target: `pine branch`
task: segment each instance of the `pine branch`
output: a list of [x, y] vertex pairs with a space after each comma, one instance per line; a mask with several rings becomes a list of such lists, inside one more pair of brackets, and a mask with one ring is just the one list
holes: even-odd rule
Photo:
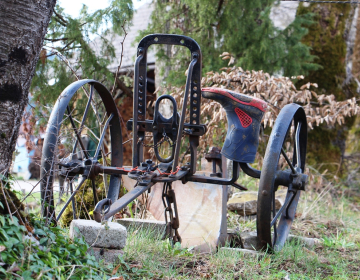
[[63, 41], [65, 41], [69, 39], [70, 38], [64, 37], [66, 38], [53, 39], [45, 38], [44, 40], [52, 42]]
[[64, 26], [65, 26], [69, 23], [68, 22], [63, 16], [56, 12], [56, 10], [54, 10], [54, 13], [59, 20], [61, 21]]

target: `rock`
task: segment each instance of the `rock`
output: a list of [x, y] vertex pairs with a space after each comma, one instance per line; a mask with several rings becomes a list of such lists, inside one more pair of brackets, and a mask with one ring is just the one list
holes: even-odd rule
[[103, 248], [120, 249], [124, 248], [126, 244], [127, 231], [125, 227], [118, 223], [112, 222], [108, 222], [105, 224], [98, 223], [92, 220], [84, 220], [78, 219], [72, 221], [70, 225], [69, 235], [72, 240], [75, 237], [79, 237], [83, 236], [86, 242], [91, 246]]
[[227, 204], [228, 210], [237, 212], [237, 214], [244, 216], [248, 215], [252, 215], [257, 213], [257, 192], [251, 191], [252, 192], [247, 192], [235, 193], [229, 200]]
[[262, 256], [265, 254], [262, 252], [260, 252], [252, 250], [245, 249], [239, 248], [235, 248], [224, 247], [220, 248], [220, 250], [227, 251], [231, 251], [240, 252], [244, 254], [244, 256], [248, 255], [249, 256]]
[[121, 250], [113, 249], [102, 248], [90, 247], [87, 252], [92, 255], [96, 257], [95, 258], [97, 261], [104, 260], [104, 262], [109, 263], [115, 263], [119, 261], [119, 256], [121, 256], [125, 253]]
[[293, 235], [289, 234], [287, 241], [291, 242], [292, 241], [296, 241], [302, 244], [306, 247], [311, 248], [315, 246], [316, 245], [321, 243], [321, 240], [316, 238], [310, 238], [298, 236]]
[[240, 234], [241, 246], [243, 249], [252, 250], [260, 250], [262, 246], [258, 239], [257, 234], [256, 232], [241, 232]]
[[122, 225], [127, 228], [130, 226], [132, 227], [144, 229], [149, 230], [154, 230], [159, 232], [162, 233], [165, 231], [165, 226], [166, 228], [165, 222], [161, 221], [153, 220], [140, 219], [130, 218], [122, 218], [124, 219], [119, 219], [114, 222], [116, 222]]
[[[230, 243], [235, 241], [233, 240], [238, 241], [240, 235], [240, 244], [242, 248], [250, 250], [259, 250], [261, 247], [261, 245], [257, 238], [257, 233], [255, 232], [241, 232], [240, 233], [238, 229], [228, 229], [228, 234]], [[295, 241], [309, 248], [313, 247], [317, 244], [320, 244], [321, 242], [319, 239], [315, 238], [310, 238], [292, 235], [290, 233], [287, 239], [287, 242]]]
[[[248, 192], [244, 192], [234, 193], [234, 194], [227, 204], [228, 210], [236, 212], [240, 215], [245, 216], [253, 215], [257, 213], [257, 202], [258, 192], [254, 191], [246, 191]], [[287, 189], [281, 189], [276, 192], [275, 201], [276, 209], [279, 209], [283, 204], [285, 200]]]

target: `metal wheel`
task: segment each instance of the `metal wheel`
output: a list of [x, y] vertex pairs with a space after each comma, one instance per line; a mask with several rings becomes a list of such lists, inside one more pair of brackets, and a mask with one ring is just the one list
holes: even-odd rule
[[[122, 138], [119, 115], [114, 101], [109, 91], [99, 82], [92, 80], [80, 80], [69, 85], [60, 95], [51, 113], [47, 127], [43, 147], [41, 165], [41, 186], [42, 216], [53, 222], [57, 222], [71, 201], [72, 205], [73, 218], [91, 218], [90, 210], [86, 208], [84, 201], [75, 202], [75, 195], [86, 196], [87, 188], [91, 190], [94, 204], [100, 199], [97, 183], [103, 181], [105, 196], [115, 202], [119, 195], [121, 176], [108, 176], [94, 172], [92, 167], [100, 160], [104, 166], [108, 162], [112, 166], [121, 167], [123, 163], [122, 144]], [[59, 179], [60, 184], [65, 180], [70, 190], [70, 194], [66, 202], [58, 206], [54, 200], [54, 182]], [[54, 210], [60, 210], [58, 214]]]
[[[257, 232], [260, 244], [260, 248], [264, 250], [268, 249], [278, 251], [283, 247], [289, 233], [291, 225], [295, 217], [296, 210], [300, 195], [301, 190], [305, 190], [305, 185], [308, 177], [304, 174], [305, 166], [307, 139], [307, 125], [305, 112], [298, 104], [289, 104], [282, 109], [276, 121], [269, 139], [260, 178], [258, 197], [257, 214]], [[276, 210], [275, 195], [280, 189], [285, 189], [286, 195], [284, 203], [280, 209]]]

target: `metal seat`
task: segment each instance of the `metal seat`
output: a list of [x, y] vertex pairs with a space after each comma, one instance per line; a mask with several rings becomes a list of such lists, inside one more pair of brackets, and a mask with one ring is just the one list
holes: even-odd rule
[[266, 102], [262, 100], [242, 94], [234, 92], [229, 90], [217, 88], [202, 88], [202, 96], [206, 98], [214, 100], [220, 103], [226, 111], [228, 123], [228, 128], [226, 138], [222, 150], [222, 154], [229, 159], [234, 161], [241, 162], [251, 163], [254, 161], [259, 141], [259, 135], [261, 120], [268, 106]]

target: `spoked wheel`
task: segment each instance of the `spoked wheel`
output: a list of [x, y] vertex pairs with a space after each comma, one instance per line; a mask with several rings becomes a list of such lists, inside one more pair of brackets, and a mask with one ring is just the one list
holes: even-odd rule
[[[89, 197], [88, 190], [92, 193], [94, 204], [102, 197], [106, 197], [114, 201], [118, 198], [121, 180], [121, 176], [108, 176], [96, 173], [93, 168], [98, 161], [102, 161], [103, 166], [108, 163], [112, 166], [121, 167], [123, 163], [122, 144], [122, 138], [119, 115], [114, 101], [109, 91], [99, 82], [92, 80], [80, 80], [69, 85], [60, 95], [52, 111], [47, 127], [43, 148], [41, 164], [41, 187], [42, 215], [48, 220], [57, 222], [71, 202], [72, 206], [73, 218], [84, 218], [91, 219], [90, 209], [86, 209], [86, 204], [81, 198], [80, 202], [75, 200], [75, 194]], [[54, 182], [59, 179], [60, 183], [65, 180], [70, 190], [70, 194], [66, 202], [59, 205], [54, 201]], [[98, 185], [101, 181], [104, 185], [104, 195], [99, 196]], [[55, 214], [55, 208], [60, 212]]]
[[[268, 142], [260, 178], [257, 211], [257, 232], [260, 243], [260, 247], [264, 250], [268, 249], [278, 251], [282, 248], [287, 238], [292, 223], [295, 217], [296, 210], [300, 195], [301, 190], [305, 190], [305, 185], [307, 181], [307, 175], [304, 174], [305, 166], [307, 139], [307, 125], [305, 112], [298, 104], [289, 104], [283, 108], [277, 118]], [[286, 196], [284, 204], [278, 209], [276, 209], [275, 196], [279, 189], [286, 189]]]

